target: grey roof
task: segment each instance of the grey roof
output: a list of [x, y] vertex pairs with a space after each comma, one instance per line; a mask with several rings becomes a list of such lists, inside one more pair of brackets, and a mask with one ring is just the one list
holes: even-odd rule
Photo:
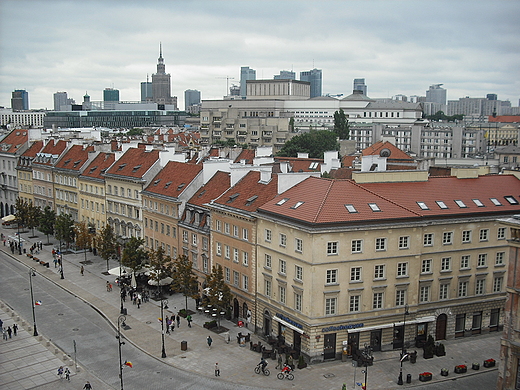
[[515, 145], [506, 145], [508, 146], [499, 147], [495, 148], [494, 152], [498, 154], [520, 154], [520, 147]]
[[336, 100], [338, 99], [328, 96], [316, 96], [318, 97], [314, 97], [309, 100]]
[[401, 101], [397, 100], [385, 101], [375, 101], [371, 100], [373, 101], [367, 105], [367, 108], [376, 109], [411, 109], [415, 110], [417, 109], [421, 109], [421, 103], [414, 103]]
[[362, 91], [355, 91], [350, 95], [349, 95], [342, 99], [340, 100], [359, 101], [366, 101], [372, 102], [376, 101], [372, 99], [363, 94]]

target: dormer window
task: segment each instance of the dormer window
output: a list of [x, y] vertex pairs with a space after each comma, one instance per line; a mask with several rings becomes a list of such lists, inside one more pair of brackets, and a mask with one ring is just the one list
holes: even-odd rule
[[121, 164], [120, 164], [118, 168], [118, 172], [119, 171], [126, 167], [127, 164], [125, 163]]
[[253, 196], [247, 199], [246, 204], [246, 206], [249, 206], [259, 197], [256, 195]]
[[162, 180], [160, 179], [156, 180], [155, 180], [153, 185], [156, 186], [157, 186], [157, 184]]
[[66, 159], [68, 160], [64, 161], [64, 165], [66, 165], [72, 160], [70, 159]]
[[76, 167], [80, 162], [81, 164], [81, 160], [78, 160], [74, 162], [74, 167]]
[[166, 183], [164, 187], [166, 189], [171, 185], [172, 181], [170, 181]]
[[227, 203], [232, 203], [239, 195], [239, 193], [234, 193], [236, 194], [231, 195], [228, 200]]
[[92, 173], [99, 167], [97, 166], [90, 168], [89, 173]]
[[142, 165], [138, 165], [133, 167], [133, 172], [136, 172], [141, 166]]

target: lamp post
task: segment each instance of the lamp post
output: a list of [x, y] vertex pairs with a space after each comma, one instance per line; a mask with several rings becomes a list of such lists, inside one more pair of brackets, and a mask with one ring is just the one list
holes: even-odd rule
[[366, 342], [364, 345], [364, 349], [362, 353], [364, 360], [364, 370], [362, 371], [364, 374], [364, 385], [363, 390], [367, 390], [367, 381], [368, 369], [369, 361], [373, 359], [372, 353], [372, 349]]
[[125, 321], [127, 316], [121, 315], [118, 318], [118, 333], [116, 337], [118, 340], [119, 362], [119, 366], [120, 388], [119, 389], [124, 390], [123, 383], [123, 370], [122, 353], [121, 346], [125, 344], [122, 340], [121, 337], [121, 325], [126, 326]]
[[30, 268], [29, 271], [30, 290], [31, 300], [32, 309], [33, 325], [34, 331], [33, 335], [38, 337], [35, 315], [35, 303], [33, 293], [32, 280], [32, 276], [36, 276], [35, 269], [36, 268]]
[[18, 244], [19, 255], [22, 255], [21, 241], [20, 228], [20, 222], [19, 220], [17, 224], [18, 238], [18, 243], [19, 245]]
[[405, 345], [405, 333], [406, 317], [409, 313], [408, 309], [408, 305], [406, 303], [405, 308], [405, 310], [403, 316], [403, 341], [400, 359], [400, 371], [398, 379], [398, 385], [403, 385], [403, 378], [402, 369], [403, 361], [409, 356], [406, 352]]
[[161, 356], [162, 358], [166, 358], [165, 345], [165, 333], [164, 324], [165, 326], [164, 311], [166, 309], [168, 309], [168, 300], [164, 299], [161, 299], [161, 326], [162, 346], [162, 352]]
[[62, 245], [61, 238], [59, 242], [59, 247], [60, 263], [60, 267], [59, 272], [60, 270], [60, 278], [63, 279], [64, 279], [63, 267], [64, 261], [62, 249]]

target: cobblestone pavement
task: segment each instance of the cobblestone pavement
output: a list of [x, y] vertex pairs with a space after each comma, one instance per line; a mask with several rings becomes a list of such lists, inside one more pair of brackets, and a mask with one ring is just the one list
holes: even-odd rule
[[[348, 389], [362, 389], [357, 383], [362, 383], [364, 379], [363, 368], [354, 368], [350, 360], [346, 362], [336, 361], [310, 365], [301, 370], [296, 369], [294, 382], [276, 379], [275, 361], [268, 361], [272, 374], [268, 378], [254, 374], [253, 369], [260, 359], [260, 355], [250, 350], [248, 345], [242, 347], [236, 342], [238, 332], [247, 333], [249, 329], [237, 327], [233, 322], [222, 320], [222, 325], [229, 329], [230, 342], [226, 343], [226, 335], [212, 333], [202, 326], [211, 317], [197, 311], [193, 300], [188, 299], [188, 308], [194, 311], [192, 327], [183, 319], [179, 328], [165, 337], [166, 358], [161, 357], [162, 347], [160, 323], [160, 303], [151, 299], [139, 307], [126, 301], [125, 306], [128, 312], [126, 322], [129, 328], [123, 332], [127, 340], [146, 353], [169, 364], [198, 375], [213, 376], [213, 367], [217, 361], [221, 369], [220, 380], [246, 385], [275, 389], [341, 389], [344, 382]], [[396, 389], [423, 385], [418, 379], [419, 373], [426, 371], [433, 372], [432, 382], [451, 380], [455, 377], [474, 375], [497, 368], [482, 368], [483, 359], [494, 358], [498, 363], [500, 336], [499, 332], [472, 337], [445, 341], [446, 356], [426, 360], [419, 356], [416, 364], [403, 363], [404, 386], [397, 386], [399, 371], [399, 351], [379, 352], [374, 353], [374, 364], [367, 369], [367, 389]], [[25, 255], [11, 252], [8, 246], [0, 245], [0, 249], [28, 267], [35, 267], [38, 273], [88, 303], [116, 327], [120, 309], [120, 300], [117, 288], [109, 293], [106, 288], [107, 281], [114, 284], [115, 276], [107, 275], [105, 270], [119, 266], [116, 262], [107, 263], [91, 253], [64, 254], [64, 280], [54, 266], [51, 251], [54, 245], [44, 245], [42, 251], [35, 255], [39, 260], [50, 263], [48, 268]], [[31, 388], [48, 389], [59, 389], [63, 381], [58, 379], [54, 371], [57, 364], [65, 359], [64, 364], [74, 364], [46, 342], [44, 337], [31, 336], [31, 325], [25, 321], [17, 340], [11, 340], [1, 343], [0, 380], [3, 389], [27, 389]], [[178, 293], [168, 297], [168, 308], [164, 314], [170, 315], [185, 306], [185, 298]], [[3, 304], [0, 317], [8, 326], [15, 320], [20, 324], [24, 319], [18, 319], [15, 312]], [[23, 376], [13, 373], [14, 367], [19, 367], [20, 361], [26, 361], [29, 356], [36, 357], [29, 371], [24, 370]], [[40, 233], [38, 238], [29, 239], [30, 233], [22, 233], [26, 250], [35, 240], [46, 242], [45, 236]], [[466, 363], [469, 367], [467, 374], [453, 374], [453, 366]], [[14, 236], [14, 231], [1, 227], [0, 232], [7, 236]], [[479, 371], [470, 370], [472, 362], [480, 362], [481, 367]], [[450, 371], [449, 377], [441, 377], [440, 370], [445, 367]], [[214, 340], [212, 348], [208, 349], [206, 339], [209, 334]], [[81, 370], [72, 374], [84, 379], [89, 375]], [[406, 384], [407, 373], [412, 375], [412, 384]], [[251, 340], [256, 342], [260, 339], [252, 333]], [[81, 266], [85, 267], [83, 276], [80, 271]], [[183, 341], [188, 349], [182, 350]], [[96, 385], [96, 389], [106, 387]]]

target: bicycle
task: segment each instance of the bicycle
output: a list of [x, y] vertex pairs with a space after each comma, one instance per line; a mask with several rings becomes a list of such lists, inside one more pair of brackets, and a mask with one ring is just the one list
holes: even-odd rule
[[292, 373], [292, 369], [288, 366], [286, 365], [282, 370], [281, 372], [277, 374], [277, 378], [280, 380], [282, 380], [285, 378], [289, 379], [287, 380], [292, 380], [294, 379], [294, 375]]
[[259, 374], [262, 373], [266, 376], [269, 376], [270, 374], [269, 368], [268, 370], [267, 367], [262, 370], [261, 365], [261, 363], [260, 363], [254, 368], [255, 373]]

